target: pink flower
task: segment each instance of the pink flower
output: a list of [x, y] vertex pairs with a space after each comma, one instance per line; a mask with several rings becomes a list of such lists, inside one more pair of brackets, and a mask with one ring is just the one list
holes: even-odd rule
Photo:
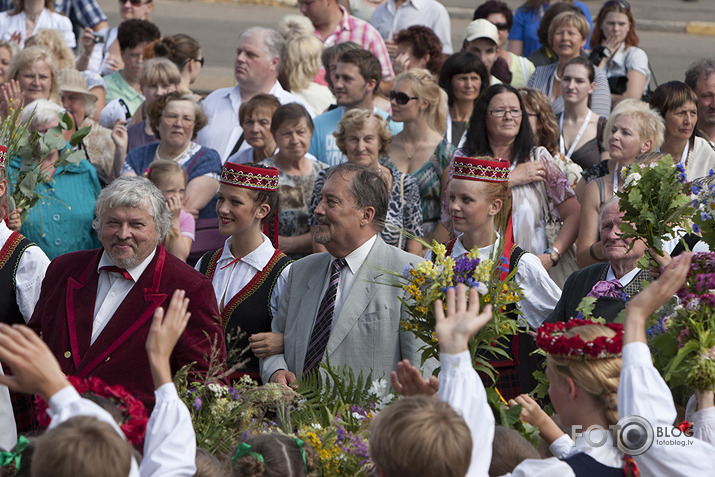
[[684, 345], [684, 339], [688, 336], [690, 336], [690, 332], [689, 327], [686, 326], [680, 333], [678, 337], [678, 348], [682, 348]]

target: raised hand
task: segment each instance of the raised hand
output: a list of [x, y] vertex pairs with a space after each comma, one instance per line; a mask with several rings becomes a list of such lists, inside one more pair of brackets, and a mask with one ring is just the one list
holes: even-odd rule
[[431, 396], [437, 393], [439, 389], [439, 381], [437, 377], [432, 376], [426, 381], [422, 376], [418, 368], [413, 365], [406, 359], [397, 363], [397, 372], [391, 371], [391, 382], [393, 387], [397, 393], [403, 396], [426, 395]]
[[169, 361], [175, 346], [186, 327], [191, 316], [188, 311], [189, 298], [185, 298], [185, 290], [174, 290], [169, 306], [166, 311], [161, 307], [157, 308], [154, 313], [153, 319], [146, 342], [146, 347], [155, 388], [172, 381], [172, 375]]

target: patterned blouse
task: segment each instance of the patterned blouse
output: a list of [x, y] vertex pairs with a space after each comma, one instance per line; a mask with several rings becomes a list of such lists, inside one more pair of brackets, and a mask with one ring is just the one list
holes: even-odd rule
[[[409, 174], [405, 174], [392, 167], [387, 167], [392, 175], [392, 186], [385, 223], [387, 224], [379, 236], [388, 244], [406, 249], [407, 238], [402, 231], [407, 232], [418, 237], [423, 237], [423, 229], [422, 210], [420, 206], [419, 188], [416, 179]], [[314, 212], [320, 200], [320, 196], [325, 180], [325, 169], [318, 174], [310, 203], [309, 225], [313, 226], [317, 225]]]

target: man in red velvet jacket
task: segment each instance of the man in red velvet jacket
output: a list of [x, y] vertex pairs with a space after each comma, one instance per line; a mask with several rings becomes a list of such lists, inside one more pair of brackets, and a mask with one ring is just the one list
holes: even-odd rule
[[154, 401], [153, 384], [145, 346], [154, 311], [159, 306], [166, 308], [175, 289], [184, 289], [190, 301], [191, 318], [172, 355], [172, 373], [191, 362], [196, 362], [194, 370], [202, 374], [208, 370], [212, 349], [219, 365], [225, 367], [226, 355], [224, 334], [216, 318], [219, 314], [211, 281], [166, 251], [160, 243], [170, 228], [170, 221], [163, 195], [149, 180], [138, 177], [120, 177], [104, 189], [97, 200], [94, 225], [104, 248], [61, 255], [50, 264], [43, 282], [41, 294], [29, 325], [39, 332], [54, 354], [66, 374], [81, 377], [96, 376], [110, 385], [122, 385], [152, 409]]

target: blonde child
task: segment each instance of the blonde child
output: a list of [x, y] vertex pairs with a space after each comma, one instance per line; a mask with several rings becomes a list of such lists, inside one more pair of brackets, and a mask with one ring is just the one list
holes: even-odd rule
[[253, 163], [245, 164], [226, 163], [223, 169], [217, 196], [216, 212], [219, 220], [219, 232], [228, 236], [223, 248], [208, 252], [200, 259], [195, 268], [212, 280], [227, 341], [227, 348], [238, 351], [251, 347], [246, 360], [229, 352], [228, 366], [236, 371], [230, 378], [235, 379], [245, 374], [259, 381], [259, 358], [283, 352], [283, 334], [270, 332], [272, 318], [278, 307], [280, 297], [285, 285], [291, 260], [279, 250], [275, 249], [270, 240], [262, 232], [263, 225], [274, 216], [278, 203], [278, 169]]
[[184, 169], [177, 162], [169, 160], [156, 160], [150, 164], [144, 175], [162, 192], [166, 200], [166, 204], [171, 218], [171, 228], [167, 234], [163, 244], [166, 250], [181, 260], [186, 261], [195, 238], [195, 221], [192, 215], [182, 209], [182, 205], [185, 197], [187, 177]]

